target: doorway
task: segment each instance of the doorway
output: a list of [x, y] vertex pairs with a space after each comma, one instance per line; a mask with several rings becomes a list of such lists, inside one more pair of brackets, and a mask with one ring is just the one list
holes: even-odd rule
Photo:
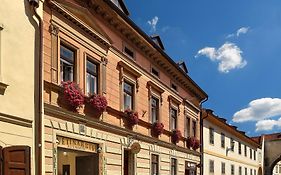
[[185, 162], [185, 175], [196, 175], [196, 168], [197, 168], [195, 163], [189, 162]]
[[128, 149], [124, 149], [124, 153], [123, 156], [124, 154], [123, 163], [123, 171], [124, 175], [134, 175], [135, 173], [134, 174], [135, 170], [135, 165], [134, 167], [135, 163], [134, 154], [129, 150]]
[[57, 162], [58, 168], [58, 175], [99, 175], [99, 155], [96, 153], [90, 153], [81, 151], [77, 151], [63, 148], [58, 148], [58, 158]]

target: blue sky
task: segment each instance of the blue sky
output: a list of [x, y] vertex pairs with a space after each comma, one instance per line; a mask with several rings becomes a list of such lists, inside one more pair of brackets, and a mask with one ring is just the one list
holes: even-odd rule
[[260, 0], [238, 0], [234, 1], [216, 0], [211, 1], [205, 0], [178, 0], [173, 3], [167, 0], [155, 0], [129, 1], [125, 1], [130, 12], [130, 18], [148, 34], [159, 34], [163, 42], [166, 51], [175, 61], [184, 60], [189, 70], [189, 74], [205, 91], [209, 96], [208, 102], [204, 104], [204, 107], [213, 109], [216, 114], [227, 119], [232, 124], [238, 126], [238, 129], [246, 131], [248, 135], [252, 136], [264, 133], [281, 132], [281, 57], [281, 0], [264, 1]]

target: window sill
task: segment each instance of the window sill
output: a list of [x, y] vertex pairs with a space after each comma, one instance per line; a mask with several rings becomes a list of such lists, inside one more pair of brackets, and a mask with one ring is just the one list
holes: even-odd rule
[[0, 81], [0, 95], [4, 95], [6, 89], [9, 85], [6, 84]]

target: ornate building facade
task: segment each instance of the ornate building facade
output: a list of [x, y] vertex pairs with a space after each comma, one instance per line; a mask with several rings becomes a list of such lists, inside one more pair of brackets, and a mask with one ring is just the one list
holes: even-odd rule
[[207, 94], [189, 77], [188, 72], [184, 63], [177, 64], [165, 53], [163, 45], [159, 36], [148, 36], [128, 17], [129, 13], [123, 1], [97, 0], [51, 0], [45, 2], [43, 8], [44, 34], [44, 107], [43, 136], [43, 170], [45, 174], [65, 175], [84, 174], [132, 175], [165, 174], [170, 175], [199, 174], [200, 155], [199, 151], [200, 125], [200, 103], [207, 98]]

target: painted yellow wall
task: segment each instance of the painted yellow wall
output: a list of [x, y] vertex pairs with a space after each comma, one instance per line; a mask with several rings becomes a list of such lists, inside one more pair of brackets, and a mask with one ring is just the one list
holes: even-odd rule
[[3, 26], [3, 30], [1, 32], [1, 69], [1, 77], [0, 82], [9, 85], [4, 94], [5, 95], [0, 95], [0, 113], [7, 114], [30, 120], [32, 120], [34, 116], [34, 69], [35, 29], [32, 23], [36, 25], [31, 16], [30, 7], [27, 0], [15, 1], [5, 0], [1, 0], [0, 13], [0, 22]]

